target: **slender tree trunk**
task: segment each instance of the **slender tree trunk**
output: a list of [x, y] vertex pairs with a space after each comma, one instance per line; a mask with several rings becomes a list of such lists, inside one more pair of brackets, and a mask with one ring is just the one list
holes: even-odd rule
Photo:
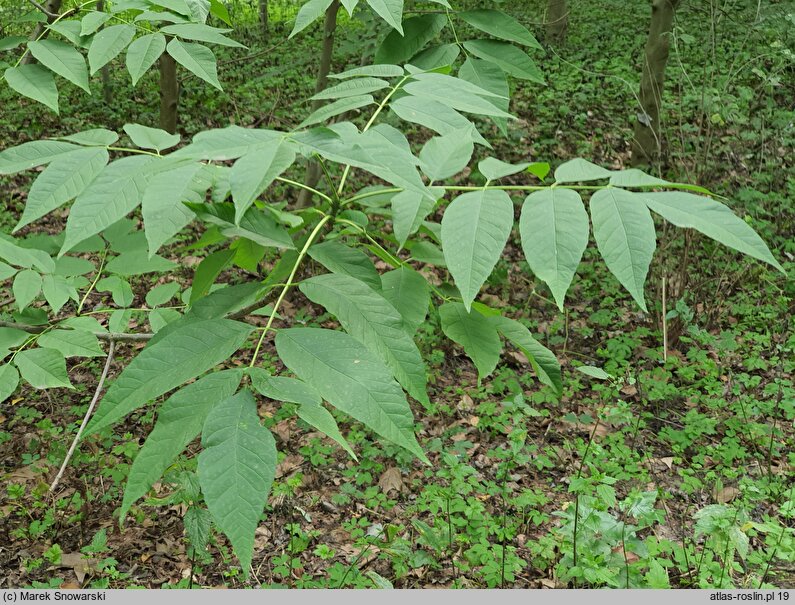
[[177, 79], [176, 61], [168, 54], [164, 51], [159, 60], [160, 82], [160, 128], [172, 134], [176, 132], [178, 109], [179, 87]]
[[[337, 16], [340, 6], [339, 0], [334, 0], [325, 13], [323, 45], [315, 90], [316, 94], [326, 88], [330, 71], [334, 44]], [[314, 188], [319, 181], [321, 173], [320, 165], [313, 160], [308, 163], [305, 185]], [[309, 206], [311, 195], [307, 190], [301, 189], [297, 203], [297, 208], [304, 208]], [[315, 111], [323, 104], [322, 100], [312, 101], [311, 110]]]
[[669, 56], [670, 40], [675, 12], [682, 0], [652, 0], [652, 14], [649, 35], [645, 48], [645, 59], [643, 67], [639, 97], [640, 107], [635, 123], [632, 150], [632, 165], [650, 164], [659, 160], [662, 148], [662, 139], [660, 123], [660, 116], [666, 68]]
[[259, 20], [261, 32], [262, 41], [264, 42], [268, 40], [269, 18], [269, 9], [268, 0], [259, 0]]
[[[61, 8], [62, 0], [48, 0], [45, 5], [46, 10], [51, 14], [58, 14]], [[44, 32], [45, 27], [45, 23], [38, 23], [35, 28], [30, 38], [32, 40], [36, 40], [44, 33], [46, 37], [46, 32]], [[34, 62], [34, 58], [30, 52], [27, 52], [24, 56], [21, 62], [23, 64], [29, 64]], [[47, 22], [53, 21], [52, 17], [47, 16]]]
[[568, 27], [568, 9], [566, 0], [548, 0], [546, 23], [546, 40], [548, 44], [557, 47], [564, 46]]
[[[103, 99], [106, 105], [111, 105], [113, 101], [113, 97], [110, 76], [110, 66], [107, 64], [101, 68], [101, 76]], [[104, 11], [104, 0], [97, 0], [96, 9], [99, 13]]]

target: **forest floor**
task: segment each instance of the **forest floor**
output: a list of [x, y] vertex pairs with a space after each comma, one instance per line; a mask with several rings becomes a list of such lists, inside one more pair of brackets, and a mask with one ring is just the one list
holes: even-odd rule
[[[277, 437], [280, 460], [270, 500], [257, 534], [252, 577], [246, 581], [223, 535], [213, 534], [207, 549], [193, 549], [185, 538], [184, 516], [194, 491], [191, 456], [183, 458], [119, 528], [118, 511], [129, 466], [154, 422], [152, 407], [82, 444], [54, 495], [48, 490], [96, 387], [103, 361], [83, 360], [69, 367], [75, 391], [26, 389], [0, 406], [0, 586], [125, 587], [500, 587], [551, 588], [568, 586], [795, 587], [795, 288], [793, 281], [698, 236], [658, 224], [658, 249], [646, 289], [650, 312], [642, 314], [589, 247], [562, 314], [524, 262], [515, 236], [484, 291], [484, 300], [508, 316], [528, 319], [536, 336], [556, 353], [564, 372], [564, 392], [560, 399], [535, 379], [520, 352], [508, 352], [496, 372], [479, 383], [475, 368], [459, 348], [440, 336], [438, 313], [432, 313], [416, 338], [429, 368], [430, 406], [414, 405], [418, 436], [433, 464], [428, 468], [344, 418], [337, 418], [359, 461], [296, 421], [291, 410], [261, 399], [260, 416]], [[684, 12], [670, 66], [666, 101], [668, 152], [661, 175], [702, 184], [720, 195], [760, 233], [791, 276], [795, 270], [795, 85], [791, 54], [793, 40], [772, 4], [761, 25], [747, 29], [753, 10], [719, 20], [713, 49], [696, 6]], [[503, 138], [494, 129], [495, 156], [507, 161], [536, 160], [555, 164], [579, 156], [614, 169], [627, 165], [640, 58], [645, 34], [645, 6], [586, 0], [573, 10], [567, 47], [538, 58], [549, 86], [518, 86], [512, 108], [521, 121]], [[303, 119], [312, 86], [318, 32], [286, 42], [284, 23], [274, 22], [274, 49], [245, 62], [239, 58], [263, 48], [247, 33], [251, 49], [219, 58], [224, 94], [184, 79], [180, 110], [183, 135], [228, 124], [289, 129]], [[0, 148], [34, 138], [101, 126], [119, 130], [125, 121], [156, 125], [157, 95], [154, 75], [133, 91], [123, 74], [114, 74], [114, 107], [74, 91], [59, 118], [1, 93]], [[27, 177], [0, 177], [0, 226], [10, 229], [24, 204]], [[295, 291], [281, 311], [287, 320], [330, 325], [330, 319]], [[342, 29], [336, 71], [359, 63], [354, 42], [364, 34], [352, 23]], [[162, 253], [183, 263], [186, 284], [197, 259], [179, 243]], [[141, 345], [120, 344], [109, 378], [119, 373]], [[600, 381], [573, 370], [583, 363], [603, 368], [613, 379]], [[55, 215], [22, 235], [61, 230], [63, 215]], [[146, 275], [133, 284], [139, 307], [153, 279]], [[281, 370], [274, 350], [265, 348], [264, 365]], [[248, 347], [229, 366], [247, 363]], [[662, 317], [666, 314], [667, 349], [663, 348]], [[242, 277], [230, 271], [222, 279], [234, 282]]]

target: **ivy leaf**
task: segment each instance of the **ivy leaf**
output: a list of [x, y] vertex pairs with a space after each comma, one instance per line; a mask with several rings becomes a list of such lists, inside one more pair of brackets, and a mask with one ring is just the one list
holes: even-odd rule
[[85, 60], [81, 54], [71, 45], [55, 40], [45, 39], [37, 41], [29, 41], [28, 47], [32, 55], [43, 65], [62, 77], [75, 84], [90, 94], [87, 70]]
[[109, 157], [107, 150], [102, 148], [91, 148], [87, 149], [79, 149], [74, 152], [55, 158], [36, 179], [30, 189], [22, 216], [13, 231], [18, 230], [71, 200], [84, 191], [102, 169], [107, 165]]
[[337, 317], [344, 329], [384, 362], [398, 381], [414, 398], [423, 403], [429, 403], [426, 388], [426, 369], [420, 353], [412, 339], [405, 330], [402, 318], [396, 309], [380, 294], [362, 282], [352, 277], [332, 273], [311, 278], [300, 283], [300, 290], [312, 301], [323, 306]]
[[278, 331], [276, 338], [276, 348], [281, 359], [297, 376], [315, 388], [327, 402], [361, 422], [380, 436], [410, 451], [425, 463], [429, 463], [414, 434], [412, 413], [405, 396], [398, 383], [393, 379], [389, 370], [362, 345], [350, 336], [341, 332], [312, 328], [297, 328]]
[[64, 357], [58, 350], [47, 348], [37, 348], [33, 349], [27, 349], [16, 354], [14, 361], [22, 377], [33, 387], [39, 389], [45, 389], [62, 387], [73, 388], [68, 378]]
[[771, 265], [780, 271], [785, 271], [773, 256], [767, 246], [761, 238], [747, 223], [737, 216], [724, 204], [708, 198], [684, 192], [659, 192], [647, 193], [632, 193], [632, 195], [641, 197], [649, 208], [677, 227], [692, 228], [727, 246]]
[[[86, 434], [91, 434], [113, 424], [144, 404], [210, 369], [230, 357], [243, 343], [251, 332], [253, 327], [239, 322], [223, 319], [186, 319], [169, 324], [167, 334], [151, 341], [129, 364], [108, 390], [86, 430]], [[162, 371], [167, 366], [168, 372]]]
[[562, 311], [565, 296], [574, 276], [588, 242], [589, 234], [588, 216], [578, 192], [568, 189], [553, 188], [532, 193], [526, 199], [522, 208], [520, 223], [520, 232], [523, 251], [530, 267], [536, 276], [548, 285], [558, 306]]
[[200, 44], [183, 42], [177, 39], [172, 39], [167, 46], [167, 51], [174, 59], [178, 63], [219, 90], [223, 90], [217, 76], [217, 63], [214, 53], [207, 47]]
[[5, 69], [4, 75], [5, 79], [11, 88], [23, 95], [47, 106], [55, 112], [59, 114], [58, 92], [52, 72], [39, 65], [32, 64], [16, 66]]
[[653, 219], [641, 198], [630, 192], [616, 188], [597, 190], [590, 199], [590, 206], [594, 235], [599, 250], [610, 270], [633, 297], [643, 310], [647, 311], [643, 292], [645, 280], [656, 245], [656, 237]]
[[153, 484], [157, 481], [183, 450], [200, 432], [207, 416], [212, 408], [230, 397], [236, 392], [243, 374], [238, 370], [225, 370], [210, 374], [179, 390], [169, 397], [159, 408], [156, 423], [133, 462], [126, 485], [119, 518], [122, 524], [132, 504], [147, 493]]
[[446, 263], [461, 293], [465, 308], [469, 310], [474, 299], [497, 263], [510, 234], [513, 223], [513, 205], [508, 194], [500, 190], [488, 190], [484, 189], [464, 194], [455, 199], [445, 211], [441, 225], [442, 246]]
[[115, 58], [133, 40], [136, 29], [134, 26], [126, 24], [120, 24], [107, 27], [95, 34], [88, 52], [88, 59], [91, 75], [95, 74], [101, 68]]
[[489, 376], [495, 369], [499, 361], [502, 345], [495, 325], [486, 317], [476, 310], [468, 311], [462, 303], [446, 303], [439, 308], [442, 330], [446, 336], [463, 347], [465, 352], [474, 363], [478, 371], [479, 379]]
[[202, 429], [202, 443], [203, 449], [198, 458], [198, 474], [204, 498], [216, 524], [230, 540], [243, 570], [244, 576], [248, 577], [254, 545], [254, 535], [267, 500], [275, 475], [277, 460], [275, 441], [271, 433], [261, 426], [257, 412], [256, 402], [250, 391], [243, 391], [219, 403], [210, 411]]

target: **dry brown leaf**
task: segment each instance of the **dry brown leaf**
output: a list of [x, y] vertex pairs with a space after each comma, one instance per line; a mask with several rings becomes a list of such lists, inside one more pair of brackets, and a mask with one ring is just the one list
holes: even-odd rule
[[86, 557], [83, 553], [77, 552], [71, 553], [62, 553], [59, 567], [71, 568], [75, 574], [78, 582], [82, 584], [87, 574], [96, 570], [98, 559]]
[[395, 467], [391, 467], [383, 472], [379, 480], [379, 485], [384, 493], [388, 495], [390, 491], [394, 490], [399, 493], [403, 487], [403, 483], [400, 471]]
[[298, 455], [288, 455], [278, 465], [276, 469], [275, 477], [279, 478], [288, 474], [300, 467], [304, 460], [302, 456]]
[[730, 502], [738, 496], [739, 496], [741, 492], [737, 487], [728, 486], [718, 490], [713, 490], [713, 496], [717, 504], [725, 504]]

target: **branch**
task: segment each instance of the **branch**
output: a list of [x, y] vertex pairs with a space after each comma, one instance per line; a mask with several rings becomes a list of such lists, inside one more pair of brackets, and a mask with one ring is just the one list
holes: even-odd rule
[[35, 0], [29, 0], [27, 1], [40, 11], [45, 14], [48, 18], [53, 19], [58, 18], [59, 14], [50, 12], [47, 8]]
[[[150, 333], [140, 333], [136, 334], [104, 332], [94, 332], [94, 334], [99, 340], [113, 342], [131, 342], [148, 341], [155, 335]], [[0, 327], [12, 328], [32, 334], [38, 334], [43, 332], [48, 328], [39, 326], [30, 326], [13, 322], [4, 321], [0, 321]]]
[[115, 345], [115, 340], [110, 340], [109, 350], [104, 368], [92, 400], [74, 439], [61, 466], [57, 475], [49, 488], [52, 493], [57, 486], [76, 448], [84, 429], [87, 424], [90, 417], [102, 391], [110, 366], [113, 360]]

